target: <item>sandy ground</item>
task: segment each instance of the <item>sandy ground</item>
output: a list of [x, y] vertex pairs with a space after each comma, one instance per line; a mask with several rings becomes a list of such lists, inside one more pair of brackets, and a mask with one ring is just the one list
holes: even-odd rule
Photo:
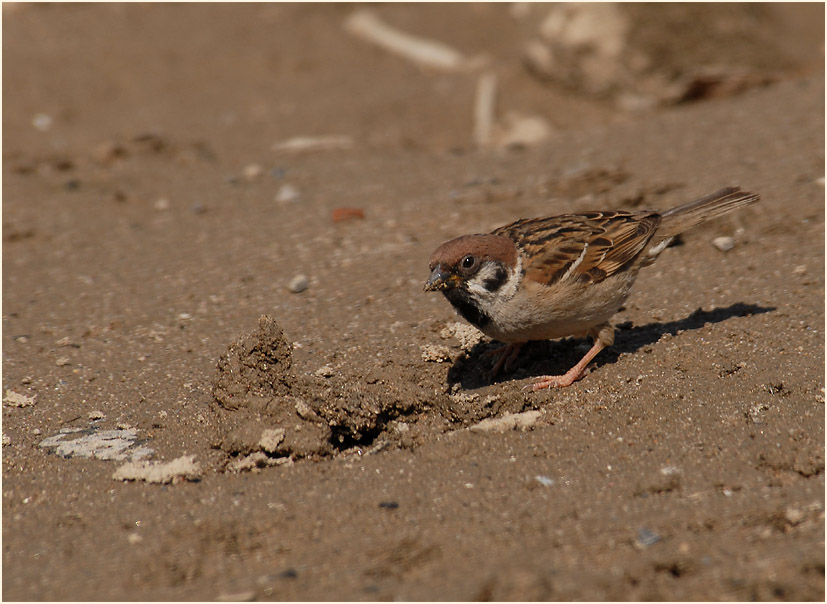
[[[346, 29], [354, 5], [58, 5], [3, 7], [3, 598], [7, 600], [537, 600], [824, 600], [824, 14], [822, 5], [629, 6], [602, 10], [516, 5], [369, 6], [386, 25], [451, 46], [462, 55], [454, 67], [422, 66]], [[761, 193], [761, 203], [689, 232], [642, 273], [618, 323], [616, 344], [585, 379], [565, 390], [526, 392], [532, 376], [566, 371], [589, 343], [575, 339], [527, 345], [513, 370], [486, 384], [492, 343], [464, 328], [442, 296], [422, 292], [430, 251], [449, 237], [493, 228], [518, 218], [590, 209], [668, 208], [730, 184]], [[475, 97], [484, 74], [496, 74], [492, 123], [474, 126]], [[323, 137], [322, 149], [295, 149], [295, 137]]]

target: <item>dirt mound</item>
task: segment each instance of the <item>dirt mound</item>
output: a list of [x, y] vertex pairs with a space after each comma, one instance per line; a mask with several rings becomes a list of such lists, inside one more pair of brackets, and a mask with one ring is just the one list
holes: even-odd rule
[[399, 381], [393, 370], [380, 364], [366, 371], [345, 371], [325, 367], [313, 374], [297, 375], [292, 369], [292, 349], [278, 323], [270, 316], [261, 316], [257, 330], [242, 336], [230, 345], [227, 352], [219, 359], [213, 387], [214, 398], [224, 431], [217, 446], [229, 456], [228, 469], [235, 470], [284, 463], [289, 460], [312, 456], [324, 457], [356, 447], [382, 449], [389, 445], [404, 446], [410, 444], [412, 435], [427, 429], [414, 430], [403, 420], [414, 421], [431, 407], [420, 402], [433, 398], [433, 389], [414, 379]]
[[234, 410], [244, 408], [259, 412], [266, 412], [279, 396], [289, 393], [295, 378], [291, 372], [292, 356], [292, 348], [286, 340], [280, 327], [273, 319], [267, 316], [262, 316], [259, 321], [259, 327], [256, 332], [243, 336], [231, 345], [226, 354], [219, 359], [214, 387], [214, 395], [217, 402], [225, 409]]

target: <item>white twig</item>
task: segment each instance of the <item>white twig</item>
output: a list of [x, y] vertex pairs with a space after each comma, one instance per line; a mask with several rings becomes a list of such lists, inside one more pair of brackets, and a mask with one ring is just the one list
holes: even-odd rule
[[495, 119], [495, 112], [497, 79], [495, 74], [490, 72], [481, 75], [478, 81], [475, 100], [474, 113], [474, 141], [479, 146], [487, 146], [491, 143]]
[[424, 66], [445, 70], [463, 70], [469, 67], [469, 61], [458, 51], [443, 43], [414, 36], [396, 29], [385, 23], [371, 11], [364, 9], [353, 12], [344, 22], [345, 29], [352, 34], [374, 44]]
[[302, 136], [296, 137], [274, 144], [272, 148], [275, 151], [298, 152], [306, 152], [348, 149], [352, 147], [353, 141], [349, 136], [339, 135], [330, 135], [328, 136]]

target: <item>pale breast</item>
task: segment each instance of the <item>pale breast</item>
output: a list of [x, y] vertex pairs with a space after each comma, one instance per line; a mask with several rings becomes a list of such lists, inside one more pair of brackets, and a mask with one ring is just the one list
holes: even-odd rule
[[506, 304], [493, 306], [489, 313], [491, 321], [482, 330], [490, 337], [505, 342], [552, 339], [585, 334], [590, 328], [608, 321], [625, 302], [638, 271], [632, 270], [618, 273], [598, 283], [582, 284], [568, 283], [563, 286], [546, 286], [526, 280], [520, 293], [512, 298]]

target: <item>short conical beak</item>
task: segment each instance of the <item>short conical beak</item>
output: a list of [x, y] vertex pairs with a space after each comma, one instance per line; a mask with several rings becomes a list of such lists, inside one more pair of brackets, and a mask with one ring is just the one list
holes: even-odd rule
[[454, 287], [458, 279], [457, 275], [443, 270], [442, 265], [437, 265], [433, 270], [429, 278], [424, 287], [425, 291], [436, 291], [448, 289]]

